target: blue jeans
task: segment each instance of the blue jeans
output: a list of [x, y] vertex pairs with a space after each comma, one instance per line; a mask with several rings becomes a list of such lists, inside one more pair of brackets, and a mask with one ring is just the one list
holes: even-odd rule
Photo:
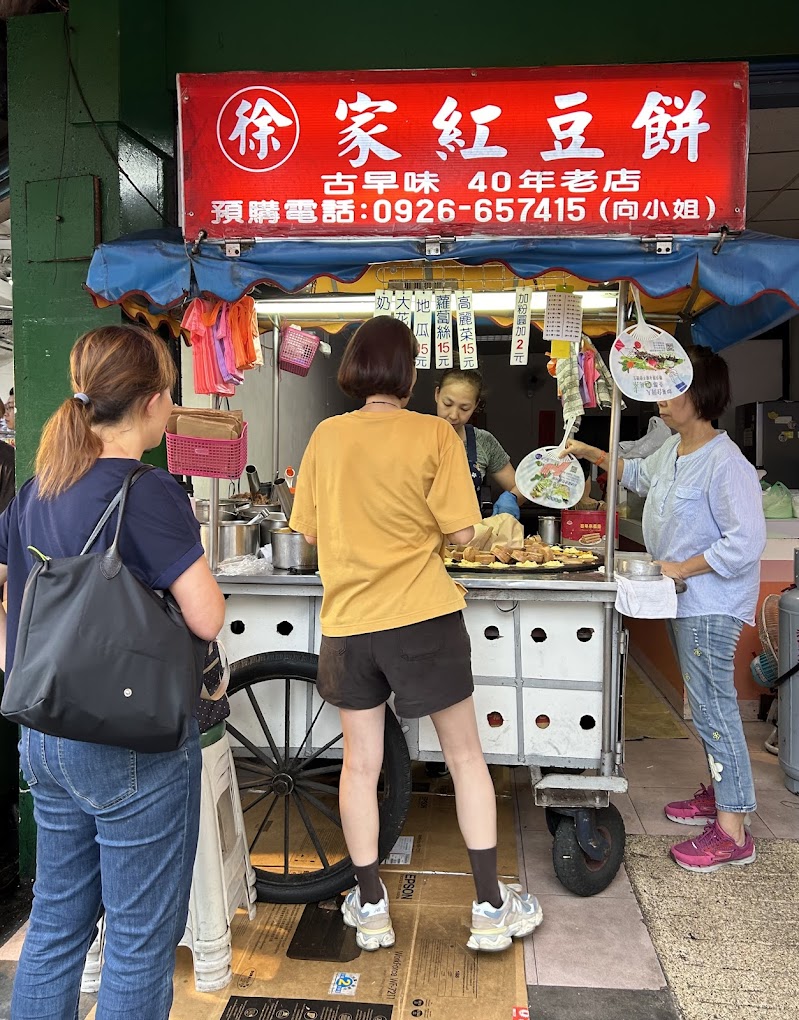
[[11, 1010], [12, 1020], [73, 1020], [77, 1015], [80, 981], [87, 951], [96, 934], [96, 924], [103, 908], [106, 919], [105, 955], [97, 1008], [97, 1020], [166, 1020], [170, 1011], [176, 946], [184, 933], [198, 833], [202, 762], [197, 728], [176, 752], [149, 754], [48, 736], [22, 727], [20, 744], [21, 768], [32, 792], [37, 830], [37, 872], [30, 921], [15, 979]]
[[672, 619], [670, 626], [696, 729], [705, 747], [718, 810], [736, 813], [747, 813], [756, 811], [755, 793], [750, 760], [742, 724], [734, 681], [734, 656], [742, 628], [742, 622], [725, 614]]

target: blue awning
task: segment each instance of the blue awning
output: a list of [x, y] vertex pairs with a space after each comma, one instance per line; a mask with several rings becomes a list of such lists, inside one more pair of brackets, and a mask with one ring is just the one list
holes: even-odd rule
[[718, 350], [756, 335], [786, 320], [799, 311], [799, 241], [749, 231], [728, 239], [715, 255], [716, 238], [674, 238], [671, 254], [661, 255], [646, 251], [638, 239], [628, 237], [458, 240], [439, 256], [425, 256], [423, 242], [409, 240], [285, 241], [258, 241], [238, 257], [227, 257], [222, 246], [205, 242], [197, 252], [176, 230], [137, 233], [97, 247], [91, 262], [86, 287], [92, 294], [115, 304], [139, 294], [151, 305], [165, 308], [202, 293], [233, 302], [259, 284], [270, 284], [290, 293], [301, 289], [323, 275], [351, 284], [371, 265], [389, 262], [455, 260], [469, 267], [501, 262], [514, 274], [527, 280], [557, 269], [594, 284], [627, 279], [654, 299], [691, 287], [696, 279], [700, 288], [720, 302], [699, 315], [692, 323], [694, 341]]

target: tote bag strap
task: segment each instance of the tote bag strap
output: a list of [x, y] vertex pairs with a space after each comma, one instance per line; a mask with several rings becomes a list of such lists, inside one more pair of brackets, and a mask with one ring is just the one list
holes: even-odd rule
[[[82, 550], [80, 555], [85, 555], [90, 549], [97, 539], [114, 511], [127, 496], [127, 492], [139, 477], [153, 469], [152, 465], [140, 464], [129, 472], [124, 481], [122, 486], [113, 498], [104, 512]], [[117, 546], [120, 532], [120, 528], [124, 507], [120, 511], [118, 523], [112, 548]]]

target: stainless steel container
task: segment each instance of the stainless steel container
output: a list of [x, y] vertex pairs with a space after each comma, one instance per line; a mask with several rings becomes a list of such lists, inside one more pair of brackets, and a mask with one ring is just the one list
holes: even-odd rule
[[639, 580], [649, 580], [658, 579], [663, 576], [660, 564], [652, 561], [652, 557], [648, 554], [625, 553], [623, 552], [616, 555], [615, 560], [615, 568], [617, 573], [629, 578]]
[[287, 570], [292, 568], [305, 569], [315, 569], [318, 565], [317, 549], [306, 541], [303, 535], [286, 528], [281, 528], [271, 532], [272, 556], [273, 566], [277, 569]]
[[[220, 520], [231, 520], [235, 518], [238, 505], [233, 499], [219, 499]], [[195, 502], [195, 515], [201, 524], [208, 524], [209, 520], [210, 506], [210, 501], [206, 499], [197, 499]]]
[[560, 519], [556, 516], [540, 516], [538, 519], [538, 532], [544, 545], [558, 545], [560, 538]]
[[238, 512], [239, 519], [257, 521], [260, 533], [259, 542], [260, 547], [269, 544], [271, 533], [275, 530], [287, 527], [287, 519], [277, 506], [273, 510], [268, 506], [251, 505]]
[[[219, 526], [217, 552], [218, 561], [246, 555], [256, 555], [260, 547], [259, 521], [221, 520]], [[208, 552], [210, 532], [210, 524], [202, 524], [200, 529], [203, 548]]]

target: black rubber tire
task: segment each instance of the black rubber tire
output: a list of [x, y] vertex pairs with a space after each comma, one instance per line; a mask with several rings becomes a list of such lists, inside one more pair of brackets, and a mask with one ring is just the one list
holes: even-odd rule
[[596, 826], [610, 843], [610, 852], [603, 862], [596, 862], [587, 857], [577, 841], [574, 818], [562, 815], [555, 834], [552, 851], [554, 870], [559, 880], [566, 889], [579, 896], [593, 896], [607, 888], [616, 876], [623, 860], [626, 838], [624, 822], [617, 808], [612, 804], [596, 811]]
[[[410, 804], [411, 784], [411, 765], [407, 744], [396, 716], [387, 709], [385, 727], [385, 752], [382, 779], [383, 794], [380, 804], [379, 856], [382, 861], [390, 852], [402, 830]], [[330, 867], [316, 872], [290, 875], [285, 878], [255, 867], [258, 899], [263, 902], [288, 903], [305, 903], [320, 902], [334, 897], [354, 884], [354, 868], [348, 856]], [[246, 688], [270, 680], [293, 679], [316, 683], [318, 657], [309, 653], [293, 652], [268, 652], [248, 657], [232, 664], [228, 695], [232, 697]]]

